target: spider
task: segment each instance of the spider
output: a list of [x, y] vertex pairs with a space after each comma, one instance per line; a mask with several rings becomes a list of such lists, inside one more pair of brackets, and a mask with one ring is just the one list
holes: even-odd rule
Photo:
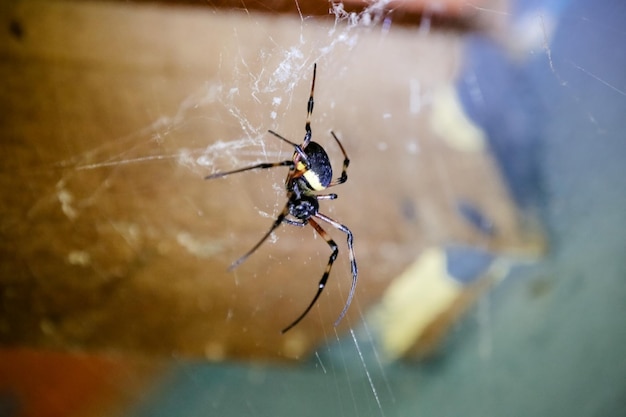
[[310, 120], [314, 105], [314, 91], [316, 76], [316, 65], [314, 63], [312, 83], [308, 101], [304, 140], [300, 146], [271, 130], [267, 131], [275, 137], [289, 144], [295, 149], [291, 159], [272, 163], [261, 163], [226, 172], [219, 172], [206, 176], [205, 179], [214, 179], [241, 172], [259, 169], [266, 169], [285, 166], [289, 168], [285, 183], [287, 202], [265, 235], [247, 252], [230, 265], [229, 271], [241, 264], [261, 246], [274, 230], [284, 223], [295, 226], [302, 227], [309, 225], [324, 239], [332, 251], [314, 297], [302, 314], [282, 330], [283, 334], [295, 326], [307, 315], [318, 299], [326, 285], [332, 266], [338, 255], [338, 246], [328, 233], [319, 225], [319, 220], [327, 223], [346, 234], [352, 273], [352, 284], [344, 307], [334, 324], [338, 325], [345, 315], [351, 303], [356, 288], [358, 271], [353, 246], [353, 234], [346, 226], [319, 212], [319, 200], [335, 200], [338, 194], [316, 194], [331, 187], [342, 184], [347, 181], [347, 171], [350, 161], [343, 146], [333, 131], [330, 132], [343, 154], [344, 158], [341, 176], [333, 180], [333, 173], [329, 157], [321, 145], [311, 140], [312, 133]]

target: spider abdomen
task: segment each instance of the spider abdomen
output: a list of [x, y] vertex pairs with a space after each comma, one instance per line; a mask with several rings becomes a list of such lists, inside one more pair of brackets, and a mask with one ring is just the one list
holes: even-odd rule
[[300, 163], [302, 166], [297, 167], [305, 171], [304, 172], [301, 177], [304, 181], [304, 186], [311, 190], [318, 191], [323, 190], [328, 187], [332, 180], [333, 172], [329, 158], [323, 147], [315, 142], [310, 142], [305, 149], [305, 152], [307, 156], [308, 167], [305, 167], [301, 160]]

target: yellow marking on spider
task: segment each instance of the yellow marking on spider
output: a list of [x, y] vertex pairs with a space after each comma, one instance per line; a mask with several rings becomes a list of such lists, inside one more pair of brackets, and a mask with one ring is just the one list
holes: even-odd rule
[[316, 191], [320, 191], [325, 189], [326, 187], [322, 185], [319, 179], [319, 176], [314, 172], [310, 170], [308, 170], [304, 172], [303, 176], [312, 189]]

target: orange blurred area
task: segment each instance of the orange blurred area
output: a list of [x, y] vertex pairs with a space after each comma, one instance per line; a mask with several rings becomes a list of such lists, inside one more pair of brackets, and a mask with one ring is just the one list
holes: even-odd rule
[[4, 416], [37, 417], [70, 417], [75, 416], [88, 417], [119, 415], [123, 409], [134, 403], [151, 383], [162, 366], [150, 361], [118, 356], [75, 353], [64, 353], [26, 349], [1, 349], [0, 354], [0, 414]]

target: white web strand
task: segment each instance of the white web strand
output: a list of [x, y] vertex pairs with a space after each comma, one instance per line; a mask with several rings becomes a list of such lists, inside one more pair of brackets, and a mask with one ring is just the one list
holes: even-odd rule
[[371, 376], [366, 363], [353, 329], [354, 328], [350, 327], [350, 333], [356, 349], [360, 360], [367, 378], [371, 390], [377, 404], [378, 408], [380, 412], [380, 415], [384, 417], [385, 415], [378, 393]]

